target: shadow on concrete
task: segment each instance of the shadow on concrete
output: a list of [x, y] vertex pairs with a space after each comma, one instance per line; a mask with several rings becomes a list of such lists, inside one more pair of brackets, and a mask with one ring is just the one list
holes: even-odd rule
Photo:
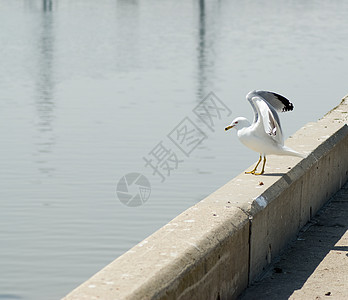
[[[344, 186], [312, 220], [306, 231], [301, 231], [297, 240], [288, 247], [266, 273], [261, 280], [256, 282], [247, 289], [244, 292], [239, 298], [244, 300], [257, 299], [278, 299], [276, 300], [288, 299], [296, 290], [300, 290], [309, 278], [315, 272], [323, 272], [318, 266], [324, 259], [330, 251], [337, 251], [348, 252], [348, 247], [348, 245], [336, 245], [348, 230], [348, 181]], [[336, 274], [332, 275], [332, 272], [326, 271], [331, 276], [347, 276], [348, 271], [344, 268], [338, 268], [338, 273], [341, 269], [342, 274]], [[312, 292], [321, 299], [321, 296], [325, 297], [325, 293], [319, 289], [316, 289]], [[326, 276], [325, 273], [319, 274], [314, 278]], [[331, 277], [327, 282], [336, 280]], [[344, 253], [344, 256], [348, 256], [348, 253]], [[318, 281], [317, 286], [321, 286]], [[323, 288], [329, 289], [329, 286]]]
[[262, 175], [260, 176], [276, 176], [280, 177], [286, 174], [287, 173], [265, 173]]

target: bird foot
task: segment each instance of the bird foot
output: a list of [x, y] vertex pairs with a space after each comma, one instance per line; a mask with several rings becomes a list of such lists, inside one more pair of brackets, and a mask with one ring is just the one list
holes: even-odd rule
[[255, 172], [252, 174], [257, 175], [263, 175], [264, 173], [265, 172], [255, 173]]
[[252, 171], [245, 172], [245, 174], [261, 175], [265, 174], [264, 173], [264, 171], [262, 171], [258, 173], [256, 173], [256, 170], [252, 170]]

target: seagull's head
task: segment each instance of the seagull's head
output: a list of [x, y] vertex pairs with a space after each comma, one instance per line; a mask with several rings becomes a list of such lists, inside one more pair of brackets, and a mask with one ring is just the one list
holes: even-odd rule
[[250, 126], [250, 123], [246, 118], [242, 117], [237, 117], [237, 118], [233, 120], [231, 124], [226, 127], [225, 126], [225, 131], [230, 130], [228, 129], [234, 128], [238, 130], [243, 128], [246, 127]]

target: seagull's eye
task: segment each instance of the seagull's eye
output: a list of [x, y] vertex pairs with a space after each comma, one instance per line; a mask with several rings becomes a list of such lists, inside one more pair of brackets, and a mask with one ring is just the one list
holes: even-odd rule
[[238, 121], [236, 121], [235, 124], [238, 124]]

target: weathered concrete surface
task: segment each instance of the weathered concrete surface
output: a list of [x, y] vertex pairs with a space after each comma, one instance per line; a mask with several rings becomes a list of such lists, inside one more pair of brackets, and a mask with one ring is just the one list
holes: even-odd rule
[[[248, 218], [241, 210], [208, 200], [191, 208], [177, 217], [158, 231], [110, 264], [65, 298], [68, 299], [129, 299], [148, 299], [152, 298], [161, 299], [202, 299], [197, 292], [197, 287], [203, 295], [207, 295], [212, 299], [225, 298], [229, 295], [238, 295], [247, 284], [248, 249], [249, 227]], [[217, 280], [220, 284], [216, 285]]]
[[345, 124], [348, 110], [346, 101], [318, 122], [307, 124], [285, 143], [302, 152], [310, 155], [304, 160], [293, 157], [269, 157], [265, 176], [257, 176], [241, 174], [209, 196], [181, 214], [148, 238], [117, 259], [69, 294], [65, 299], [235, 299], [248, 284], [255, 279], [287, 243], [294, 238], [300, 229], [333, 193], [337, 191], [348, 178], [348, 128]]
[[345, 185], [316, 216], [312, 219], [310, 223], [299, 235], [296, 241], [287, 248], [277, 260], [269, 269], [262, 280], [255, 283], [246, 290], [240, 298], [242, 300], [257, 300], [261, 299], [274, 300], [290, 299], [297, 300], [324, 299], [348, 299], [348, 181]]

